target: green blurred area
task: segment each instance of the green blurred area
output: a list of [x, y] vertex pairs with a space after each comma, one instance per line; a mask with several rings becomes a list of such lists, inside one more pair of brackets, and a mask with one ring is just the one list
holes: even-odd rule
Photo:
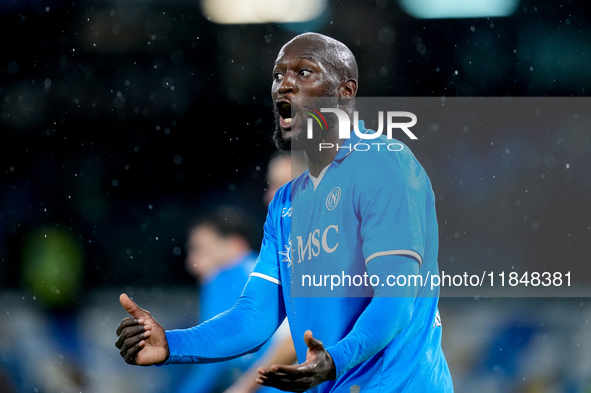
[[47, 307], [52, 308], [66, 307], [76, 303], [82, 287], [84, 272], [84, 251], [78, 239], [70, 232], [60, 227], [51, 227], [47, 226], [34, 229], [24, 238], [22, 254], [22, 286]]

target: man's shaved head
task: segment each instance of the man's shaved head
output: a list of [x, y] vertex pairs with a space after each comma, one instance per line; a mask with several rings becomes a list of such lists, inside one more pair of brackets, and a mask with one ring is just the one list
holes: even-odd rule
[[[340, 108], [351, 115], [355, 107], [355, 98], [357, 91], [358, 68], [356, 60], [350, 49], [342, 43], [330, 37], [316, 33], [305, 33], [295, 37], [284, 45], [279, 52], [273, 70], [273, 82], [271, 91], [274, 103], [274, 112], [276, 123], [273, 139], [280, 149], [289, 150], [291, 146], [292, 140], [306, 142], [306, 138], [302, 131], [305, 127], [307, 114], [298, 109], [302, 106], [310, 105], [322, 108]], [[330, 123], [337, 118], [328, 121], [327, 130], [316, 134], [318, 138], [328, 139], [338, 129], [338, 125]]]
[[301, 34], [295, 37], [284, 45], [278, 54], [278, 59], [281, 57], [284, 51], [288, 46], [296, 44], [306, 46], [308, 50], [321, 60], [328, 68], [329, 73], [337, 76], [340, 82], [349, 79], [358, 79], [358, 69], [356, 60], [350, 49], [343, 43], [333, 38], [317, 33], [310, 32]]

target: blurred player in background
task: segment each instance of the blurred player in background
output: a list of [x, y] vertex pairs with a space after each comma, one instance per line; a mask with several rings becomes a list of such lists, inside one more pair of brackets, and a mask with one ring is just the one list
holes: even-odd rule
[[[239, 297], [256, 263], [256, 254], [253, 250], [252, 237], [253, 229], [250, 220], [242, 209], [226, 206], [217, 208], [214, 212], [198, 218], [191, 223], [188, 232], [186, 267], [188, 272], [200, 281], [200, 322], [205, 321], [232, 307]], [[262, 388], [256, 381], [258, 366], [277, 363], [290, 364], [296, 360], [295, 352], [287, 324], [283, 324], [277, 332], [267, 353], [262, 351], [226, 362], [198, 365], [179, 386], [177, 393], [215, 392], [228, 387], [233, 382], [226, 392], [240, 393], [254, 392]], [[292, 160], [289, 152], [277, 152], [270, 158], [267, 171], [267, 181], [268, 185], [262, 201], [268, 205], [277, 189], [292, 179]], [[294, 159], [296, 176], [303, 172], [304, 163], [300, 160]], [[254, 362], [265, 354], [261, 362]]]
[[[199, 298], [200, 322], [205, 321], [231, 308], [239, 297], [255, 265], [257, 255], [253, 250], [252, 234], [254, 229], [249, 218], [244, 212], [235, 207], [224, 206], [218, 208], [211, 213], [198, 218], [190, 225], [188, 233], [186, 267], [189, 273], [200, 281]], [[263, 353], [257, 353], [225, 362], [197, 365], [182, 382], [176, 391], [178, 393], [219, 392], [226, 388]]]
[[[277, 126], [274, 139], [280, 148], [289, 149], [297, 142], [305, 152], [308, 171], [277, 191], [269, 209], [259, 258], [240, 299], [232, 309], [200, 325], [189, 329], [165, 331], [149, 312], [141, 309], [123, 293], [120, 303], [131, 316], [122, 321], [117, 330], [119, 337], [116, 344], [126, 362], [139, 365], [212, 362], [231, 359], [258, 350], [287, 316], [300, 365], [276, 365], [260, 368], [258, 383], [288, 391], [343, 392], [453, 392], [448, 366], [441, 349], [441, 325], [437, 307], [439, 292], [413, 286], [393, 288], [394, 293], [378, 285], [370, 289], [374, 296], [356, 297], [292, 297], [292, 272], [296, 265], [339, 266], [344, 274], [366, 273], [384, 282], [389, 275], [415, 276], [437, 271], [438, 236], [433, 193], [427, 176], [408, 148], [395, 152], [363, 152], [329, 149], [318, 151], [318, 141], [335, 144], [358, 143], [359, 135], [353, 135], [348, 141], [339, 139], [337, 124], [333, 122], [317, 139], [306, 140], [305, 119], [300, 107], [306, 97], [326, 97], [328, 103], [352, 116], [357, 92], [357, 64], [351, 51], [341, 42], [319, 34], [307, 33], [296, 37], [281, 48], [274, 67], [272, 92]], [[318, 248], [313, 262], [301, 259], [303, 247], [292, 253], [296, 239], [312, 236], [317, 231], [323, 230], [322, 252]], [[292, 216], [297, 214], [301, 221], [292, 227]], [[359, 122], [361, 132], [370, 132]], [[338, 187], [338, 196], [330, 197]]]
[[306, 168], [305, 157], [299, 152], [280, 151], [274, 153], [269, 160], [266, 178], [267, 178], [268, 187], [264, 195], [263, 200], [266, 206], [270, 204], [277, 190], [282, 186], [303, 173]]
[[[252, 393], [266, 390], [255, 381], [259, 375], [257, 370], [259, 366], [264, 366], [269, 367], [275, 364], [292, 364], [297, 361], [296, 353], [288, 325], [285, 321], [279, 328], [274, 337], [271, 346], [265, 356], [240, 377], [225, 393]], [[272, 155], [269, 161], [267, 172], [267, 182], [268, 186], [263, 198], [264, 204], [269, 205], [278, 189], [285, 184], [302, 173], [305, 169], [305, 164], [304, 157], [300, 154], [283, 151], [278, 151]]]

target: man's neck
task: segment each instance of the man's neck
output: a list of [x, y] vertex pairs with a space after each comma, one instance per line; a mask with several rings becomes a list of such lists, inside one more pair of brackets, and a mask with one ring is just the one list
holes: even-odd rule
[[336, 149], [326, 149], [320, 152], [318, 146], [316, 146], [315, 149], [310, 149], [305, 151], [306, 161], [308, 169], [311, 176], [318, 177], [323, 169], [329, 165], [334, 159], [337, 153]]
[[[338, 152], [336, 146], [343, 142], [339, 137], [339, 129], [333, 129], [330, 131], [324, 133], [323, 140], [312, 139], [314, 140], [308, 140], [304, 147], [307, 166], [311, 176], [318, 177], [324, 168], [331, 164], [334, 160]], [[319, 146], [320, 142], [332, 144], [334, 148], [326, 149], [320, 149]], [[350, 119], [354, 109], [354, 107], [340, 107], [339, 109], [345, 110], [348, 114]], [[351, 124], [350, 129], [354, 126]]]

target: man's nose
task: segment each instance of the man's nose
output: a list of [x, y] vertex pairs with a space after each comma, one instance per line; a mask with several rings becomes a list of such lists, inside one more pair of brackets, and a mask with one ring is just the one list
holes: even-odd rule
[[278, 89], [278, 93], [280, 94], [295, 93], [296, 91], [295, 79], [291, 73], [287, 73], [284, 77]]

